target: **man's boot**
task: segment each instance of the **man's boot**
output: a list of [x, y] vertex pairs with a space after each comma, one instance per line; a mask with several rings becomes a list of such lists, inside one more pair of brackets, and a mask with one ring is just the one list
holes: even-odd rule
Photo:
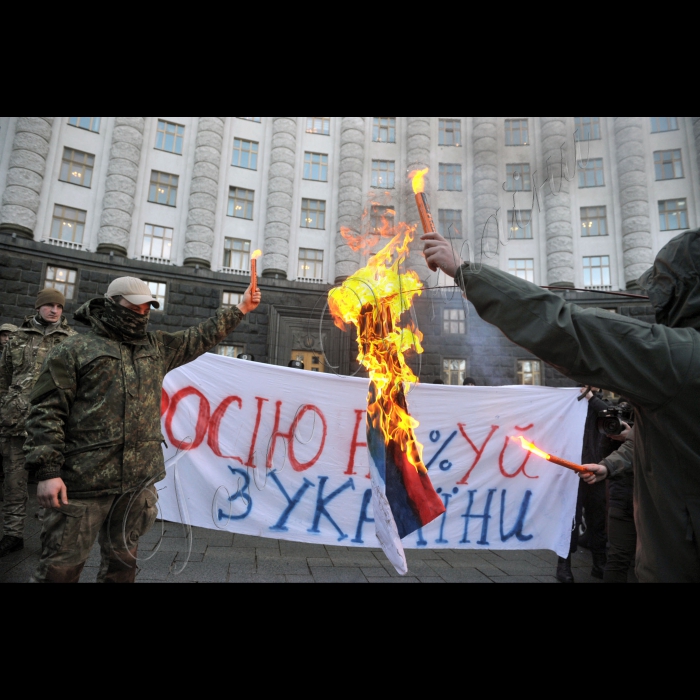
[[604, 580], [607, 563], [607, 552], [593, 552], [593, 568], [591, 574], [592, 577], [600, 580]]
[[24, 549], [24, 540], [20, 538], [9, 536], [5, 536], [0, 542], [0, 559], [1, 559], [13, 553], [20, 551]]
[[575, 581], [572, 570], [572, 565], [571, 556], [567, 559], [559, 558], [556, 579], [563, 584], [575, 584]]

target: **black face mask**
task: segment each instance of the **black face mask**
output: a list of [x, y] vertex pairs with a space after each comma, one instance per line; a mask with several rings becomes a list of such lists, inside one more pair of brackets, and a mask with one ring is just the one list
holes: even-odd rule
[[141, 340], [146, 338], [148, 325], [150, 320], [150, 313], [143, 315], [137, 313], [128, 308], [115, 303], [112, 299], [107, 298], [104, 312], [101, 318], [102, 322], [119, 335], [131, 340]]

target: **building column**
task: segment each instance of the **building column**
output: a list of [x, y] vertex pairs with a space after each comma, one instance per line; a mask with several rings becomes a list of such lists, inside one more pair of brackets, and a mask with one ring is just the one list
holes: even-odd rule
[[619, 186], [622, 214], [622, 225], [625, 278], [627, 289], [636, 289], [638, 278], [652, 266], [654, 261], [650, 214], [650, 202], [647, 181], [647, 163], [644, 136], [645, 120], [641, 117], [615, 117], [615, 140]]
[[472, 117], [473, 125], [474, 178], [473, 185], [474, 217], [474, 230], [469, 239], [474, 247], [472, 258], [476, 261], [498, 265], [499, 226], [498, 219], [499, 215], [501, 183], [499, 182], [498, 159], [498, 117]]
[[[431, 167], [431, 117], [407, 117], [407, 153], [408, 171], [403, 177], [403, 181], [399, 186], [406, 186], [408, 176], [412, 171], [421, 170]], [[409, 263], [409, 267], [417, 272], [420, 278], [424, 280], [431, 274], [427, 266], [423, 253], [424, 247], [420, 240], [423, 233], [421, 226], [420, 217], [410, 184], [408, 181], [408, 205], [406, 215], [407, 223], [418, 226], [414, 242], [411, 246], [411, 253]], [[431, 185], [437, 181], [438, 174], [431, 171], [426, 182], [426, 194], [431, 195], [436, 189]], [[438, 212], [436, 199], [430, 196], [434, 217], [437, 223]]]
[[694, 132], [696, 152], [696, 156], [698, 161], [698, 168], [700, 174], [700, 117], [692, 117], [693, 121]]
[[342, 235], [342, 230], [348, 230], [352, 234], [359, 237], [361, 233], [364, 197], [363, 186], [363, 178], [365, 162], [366, 117], [343, 117], [341, 129], [340, 167], [338, 205], [338, 229], [336, 237], [335, 270], [335, 283], [339, 284], [358, 271], [360, 264], [360, 256], [347, 243]]
[[[562, 164], [562, 157], [566, 157], [566, 153], [561, 148], [567, 144], [567, 117], [541, 117], [540, 122], [542, 134], [544, 171], [543, 180], [547, 182], [544, 188], [544, 199], [546, 226], [547, 280], [550, 286], [575, 288], [574, 234], [569, 180]], [[538, 183], [534, 182], [532, 187], [536, 187]]]
[[212, 264], [215, 238], [216, 216], [226, 117], [199, 117], [198, 124], [194, 168], [188, 204], [188, 214], [184, 253], [184, 265], [190, 267], [199, 266], [210, 270]]
[[97, 252], [105, 254], [114, 253], [121, 256], [127, 257], [133, 226], [133, 220], [144, 135], [146, 117], [116, 117], [108, 167], [100, 226], [97, 237], [98, 243]]
[[297, 117], [275, 117], [273, 123], [270, 170], [268, 180], [267, 210], [264, 237], [263, 277], [287, 279], [289, 265], [290, 245], [295, 177], [297, 129]]
[[5, 189], [2, 200], [2, 207], [0, 211], [0, 231], [14, 233], [23, 238], [33, 239], [36, 226], [41, 194], [52, 132], [54, 117], [18, 117]]

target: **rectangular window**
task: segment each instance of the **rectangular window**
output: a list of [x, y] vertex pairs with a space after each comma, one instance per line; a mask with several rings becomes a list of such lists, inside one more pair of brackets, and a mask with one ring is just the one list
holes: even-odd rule
[[462, 239], [462, 210], [440, 209], [438, 213], [439, 229], [442, 236], [446, 238], [458, 239]]
[[575, 117], [575, 121], [577, 136], [577, 141], [586, 141], [601, 140], [601, 128], [600, 117]]
[[581, 209], [582, 235], [586, 237], [608, 236], [607, 215], [607, 208], [603, 206], [601, 207], [585, 207]]
[[237, 359], [240, 355], [244, 354], [244, 347], [237, 345], [219, 345], [216, 350], [216, 354], [220, 356], [228, 357], [233, 359]]
[[532, 283], [535, 283], [534, 259], [509, 259], [509, 270], [510, 274]]
[[372, 187], [379, 189], [395, 189], [395, 161], [372, 160]]
[[373, 117], [373, 141], [381, 143], [396, 143], [396, 117]]
[[660, 133], [679, 130], [678, 117], [651, 117], [652, 133]]
[[179, 176], [156, 171], [152, 171], [148, 201], [154, 203], [172, 207], [175, 207], [177, 203], [177, 197], [179, 182]]
[[62, 293], [68, 301], [73, 300], [75, 296], [77, 277], [77, 271], [75, 270], [52, 266], [47, 267], [44, 287], [56, 289]]
[[583, 257], [584, 286], [588, 289], [596, 289], [609, 290], [612, 284], [611, 279], [610, 256], [595, 256], [593, 257]]
[[313, 181], [328, 182], [329, 155], [325, 154], [306, 152], [304, 166], [304, 179]]
[[439, 119], [439, 145], [444, 146], [449, 146], [460, 147], [462, 144], [462, 138], [461, 119]]
[[156, 142], [156, 149], [179, 155], [183, 154], [183, 146], [185, 127], [177, 124], [159, 120], [158, 124]]
[[542, 386], [542, 362], [537, 360], [521, 360], [517, 362], [517, 372], [518, 384], [522, 386]]
[[512, 192], [525, 191], [531, 191], [531, 166], [528, 164], [508, 164], [506, 169], [507, 173], [507, 190]]
[[234, 148], [233, 153], [232, 166], [252, 170], [257, 170], [259, 146], [257, 142], [236, 138], [234, 141]]
[[251, 250], [251, 241], [226, 237], [224, 243], [224, 268], [230, 270], [246, 274], [250, 272], [251, 268], [250, 260]]
[[508, 212], [509, 238], [512, 240], [526, 240], [533, 239], [532, 214], [532, 210], [511, 210]]
[[99, 133], [101, 121], [101, 117], [69, 117], [69, 125], [86, 130], [96, 133]]
[[466, 315], [464, 309], [460, 308], [461, 309], [443, 309], [443, 329], [445, 334], [456, 335], [466, 335]]
[[670, 150], [668, 151], [661, 151], [655, 152], [655, 160], [656, 180], [659, 181], [676, 179], [680, 179], [684, 178], [684, 174], [681, 150]]
[[439, 189], [442, 191], [462, 191], [462, 166], [459, 164], [449, 164], [441, 163], [439, 166]]
[[443, 359], [443, 379], [446, 385], [457, 386], [462, 386], [467, 376], [467, 361], [463, 359]]
[[254, 216], [254, 205], [255, 191], [237, 187], [231, 187], [229, 193], [228, 216], [252, 221]]
[[142, 257], [153, 258], [164, 260], [171, 260], [174, 229], [147, 224], [145, 227], [144, 237], [142, 247]]
[[55, 204], [50, 237], [55, 240], [82, 245], [84, 236], [87, 213], [86, 211], [76, 209], [60, 205]]
[[223, 295], [222, 304], [223, 308], [231, 308], [238, 305], [242, 303], [244, 295], [243, 293], [235, 292], [224, 291]]
[[674, 200], [659, 201], [660, 227], [661, 231], [680, 231], [689, 229], [687, 200]]
[[298, 279], [317, 282], [323, 282], [324, 251], [318, 250], [307, 249], [301, 248], [299, 254], [299, 270]]
[[59, 179], [60, 181], [85, 187], [90, 189], [92, 180], [95, 161], [95, 156], [78, 150], [68, 148], [64, 148], [63, 158], [61, 168]]
[[307, 117], [307, 121], [306, 132], [312, 134], [323, 135], [327, 136], [330, 135], [330, 131], [331, 117]]
[[528, 119], [506, 119], [505, 126], [506, 146], [524, 146], [529, 145], [529, 123]]
[[165, 306], [166, 298], [167, 287], [166, 283], [145, 280], [148, 285], [152, 295], [154, 299], [160, 303], [160, 310], [161, 312], [165, 310]]
[[302, 208], [301, 227], [310, 229], [325, 230], [326, 226], [326, 202], [322, 200], [302, 199]]
[[370, 217], [370, 224], [372, 233], [380, 233], [386, 229], [390, 229], [394, 227], [396, 213], [393, 207], [378, 205], [372, 205]]
[[603, 159], [589, 159], [587, 163], [579, 163], [579, 188], [585, 188], [601, 187], [605, 186], [605, 181]]

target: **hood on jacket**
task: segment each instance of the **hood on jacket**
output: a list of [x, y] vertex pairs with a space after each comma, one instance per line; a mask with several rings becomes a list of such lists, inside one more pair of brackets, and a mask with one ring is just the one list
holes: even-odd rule
[[658, 255], [653, 268], [640, 279], [639, 284], [648, 294], [656, 313], [656, 322], [674, 328], [693, 328], [700, 331], [700, 229], [681, 234], [668, 243]]

